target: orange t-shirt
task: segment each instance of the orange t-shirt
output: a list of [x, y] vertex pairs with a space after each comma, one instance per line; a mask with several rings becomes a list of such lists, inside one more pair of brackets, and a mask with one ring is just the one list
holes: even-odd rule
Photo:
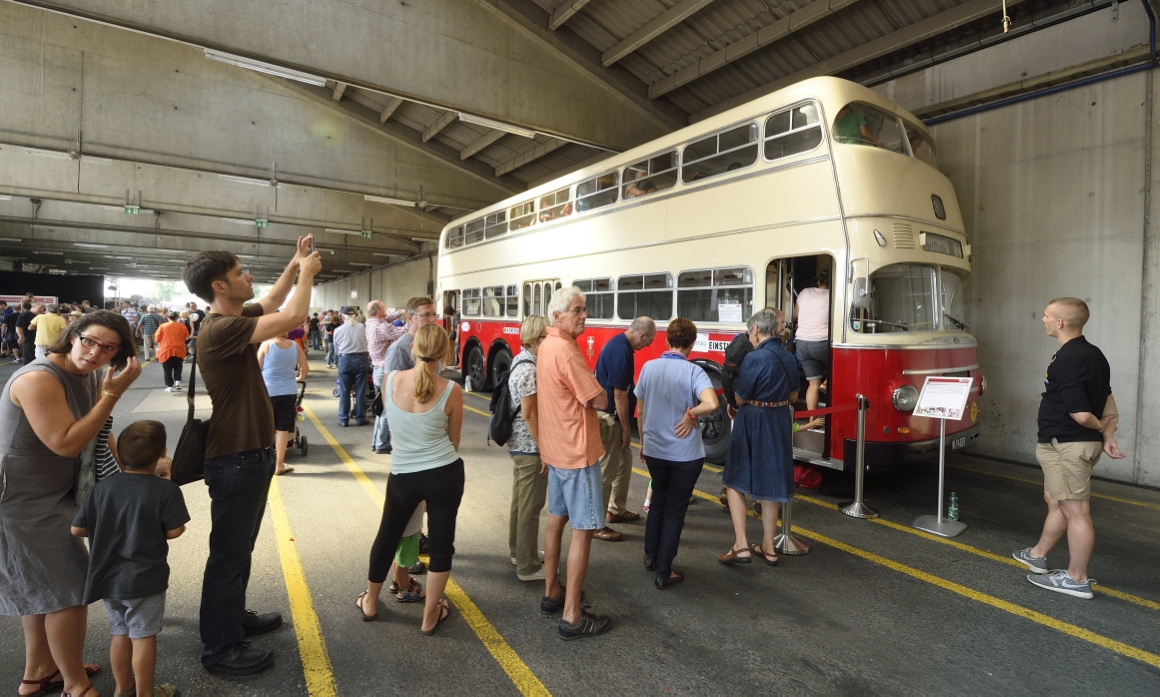
[[574, 338], [555, 327], [549, 327], [537, 355], [536, 388], [539, 424], [539, 451], [544, 462], [558, 468], [579, 469], [598, 463], [604, 453], [600, 435], [598, 411], [583, 406], [605, 392], [588, 366]]
[[157, 345], [157, 361], [162, 362], [172, 357], [185, 358], [187, 354], [186, 347], [186, 341], [189, 337], [189, 330], [179, 321], [169, 321], [160, 325], [156, 331], [155, 338]]

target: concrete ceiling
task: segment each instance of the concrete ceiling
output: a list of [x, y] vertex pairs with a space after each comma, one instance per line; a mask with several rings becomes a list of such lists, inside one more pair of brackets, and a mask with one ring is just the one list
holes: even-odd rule
[[[88, 268], [113, 275], [179, 276], [181, 255], [221, 247], [243, 254], [260, 281], [276, 277], [299, 234], [315, 233], [330, 278], [430, 250], [442, 226], [452, 218], [806, 77], [829, 73], [872, 84], [1107, 5], [1110, 0], [1008, 0], [1011, 31], [1003, 34], [998, 0], [489, 0], [357, 4], [339, 0], [158, 3], [151, 0], [10, 0], [0, 3], [0, 257], [38, 268]], [[140, 204], [140, 215], [124, 214], [125, 203]]]

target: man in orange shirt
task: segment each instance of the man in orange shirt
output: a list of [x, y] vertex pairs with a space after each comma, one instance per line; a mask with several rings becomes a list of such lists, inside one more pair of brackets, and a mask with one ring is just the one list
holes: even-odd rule
[[[593, 533], [605, 525], [600, 462], [603, 452], [597, 410], [607, 408], [607, 395], [584, 360], [575, 339], [584, 332], [587, 313], [584, 294], [574, 285], [554, 291], [548, 306], [548, 315], [551, 322], [537, 358], [537, 388], [540, 454], [548, 469], [548, 521], [545, 537], [545, 555], [544, 568], [546, 593], [541, 603], [541, 612], [546, 615], [564, 610], [557, 629], [562, 639], [570, 640], [601, 634], [609, 629], [612, 619], [587, 612], [580, 607]], [[566, 590], [559, 582], [558, 569], [562, 534], [565, 522], [570, 522], [572, 535], [567, 566], [569, 581]]]

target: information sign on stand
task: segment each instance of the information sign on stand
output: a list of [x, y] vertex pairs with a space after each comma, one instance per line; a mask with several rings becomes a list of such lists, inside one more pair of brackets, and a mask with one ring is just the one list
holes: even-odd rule
[[914, 519], [913, 527], [944, 537], [954, 537], [961, 534], [968, 526], [956, 520], [949, 520], [944, 517], [944, 499], [946, 432], [946, 420], [958, 421], [962, 418], [972, 386], [972, 378], [956, 378], [928, 376], [919, 395], [913, 415], [917, 416], [938, 419], [940, 424], [938, 498], [937, 516], [924, 515]]

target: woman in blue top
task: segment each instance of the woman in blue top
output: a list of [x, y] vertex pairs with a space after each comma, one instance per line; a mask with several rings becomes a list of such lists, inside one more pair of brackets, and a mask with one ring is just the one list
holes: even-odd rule
[[705, 453], [697, 418], [713, 413], [718, 407], [718, 400], [710, 379], [701, 367], [687, 360], [697, 338], [697, 327], [685, 317], [671, 321], [666, 330], [667, 351], [659, 358], [644, 364], [635, 390], [641, 421], [641, 459], [646, 463], [652, 478], [652, 495], [645, 535], [645, 569], [656, 572], [655, 584], [658, 589], [665, 589], [683, 580], [683, 573], [672, 568], [691, 495], [702, 469]]
[[285, 455], [291, 434], [294, 430], [297, 416], [296, 398], [298, 381], [304, 381], [309, 369], [306, 357], [301, 345], [291, 340], [286, 333], [262, 343], [258, 351], [257, 357], [262, 369], [262, 374], [274, 410], [276, 438], [276, 474], [281, 475], [292, 472], [294, 468], [285, 466]]
[[364, 619], [377, 616], [377, 602], [397, 548], [409, 521], [419, 504], [425, 501], [427, 506], [429, 563], [428, 585], [421, 632], [430, 637], [450, 614], [449, 603], [442, 597], [452, 565], [456, 519], [464, 488], [464, 463], [457, 453], [463, 417], [463, 394], [459, 386], [439, 375], [441, 365], [453, 355], [447, 332], [438, 324], [428, 324], [418, 330], [410, 348], [416, 366], [410, 370], [390, 372], [384, 380], [383, 400], [390, 431], [393, 452], [384, 508], [379, 530], [371, 549], [367, 588], [355, 601]]
[[[718, 557], [722, 564], [746, 564], [751, 562], [751, 554], [760, 555], [769, 566], [778, 564], [774, 541], [779, 503], [787, 502], [793, 494], [792, 412], [790, 405], [797, 399], [799, 387], [796, 359], [782, 345], [779, 338], [784, 328], [784, 316], [779, 310], [768, 308], [754, 314], [748, 324], [750, 340], [755, 347], [742, 361], [735, 394], [737, 409], [722, 479], [726, 487], [729, 507], [735, 531], [735, 541], [728, 552]], [[761, 545], [748, 546], [746, 532], [746, 493], [762, 503], [763, 539]]]

